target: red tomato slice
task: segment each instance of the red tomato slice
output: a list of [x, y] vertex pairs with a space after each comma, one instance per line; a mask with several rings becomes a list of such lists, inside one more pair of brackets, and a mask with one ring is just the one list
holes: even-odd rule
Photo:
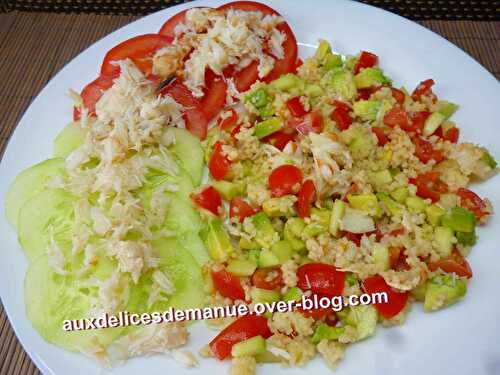
[[438, 163], [445, 159], [441, 151], [434, 149], [431, 143], [423, 139], [417, 135], [412, 137], [412, 141], [415, 146], [415, 154], [420, 161], [425, 164], [432, 159]]
[[483, 200], [476, 194], [470, 190], [465, 188], [459, 188], [456, 193], [460, 198], [460, 205], [464, 208], [474, 213], [474, 214], [478, 220], [482, 217], [488, 214], [487, 210], [487, 206]]
[[173, 39], [176, 37], [175, 31], [175, 27], [179, 24], [185, 22], [185, 17], [188, 10], [192, 9], [194, 8], [190, 8], [181, 11], [170, 18], [164, 23], [158, 33], [158, 34], [163, 35], [169, 37]]
[[286, 164], [288, 165], [282, 165], [274, 169], [269, 176], [268, 181], [271, 192], [274, 197], [280, 197], [289, 194], [294, 194], [300, 189], [300, 185], [302, 182], [302, 173], [300, 169], [295, 166]]
[[435, 96], [432, 91], [432, 87], [435, 83], [433, 79], [427, 79], [427, 80], [420, 82], [420, 84], [416, 87], [411, 96], [414, 101], [420, 101], [422, 96], [431, 96], [435, 100]]
[[214, 187], [209, 186], [197, 194], [191, 194], [191, 198], [196, 205], [211, 212], [212, 213], [217, 216], [220, 214], [220, 210], [222, 206], [222, 199], [220, 195]]
[[301, 102], [299, 97], [294, 97], [287, 101], [287, 106], [293, 116], [298, 117], [304, 116], [307, 112], [304, 108]]
[[249, 204], [239, 197], [236, 197], [230, 200], [230, 217], [233, 218], [238, 217], [241, 224], [246, 217], [253, 216], [257, 212]]
[[[252, 285], [258, 288], [269, 290], [273, 290], [279, 288], [283, 285], [283, 276], [280, 267], [268, 267], [264, 268], [260, 268], [255, 271], [251, 278]], [[269, 278], [272, 277], [272, 279]]]
[[220, 294], [225, 297], [229, 298], [233, 300], [245, 300], [245, 293], [239, 278], [235, 276], [223, 269], [219, 271], [212, 271], [211, 275], [215, 287]]
[[296, 39], [294, 34], [291, 29], [287, 23], [281, 23], [276, 28], [287, 36], [282, 46], [284, 51], [284, 57], [281, 59], [275, 60], [273, 70], [269, 74], [265, 76], [263, 80], [268, 83], [280, 77], [281, 75], [294, 72], [296, 68], [296, 62], [298, 54], [298, 48]]
[[211, 70], [207, 70], [206, 79], [206, 88], [204, 96], [201, 101], [201, 107], [205, 113], [208, 120], [210, 120], [218, 114], [222, 108], [224, 108], [226, 101], [227, 85], [223, 78], [214, 74]]
[[386, 113], [383, 120], [385, 125], [392, 127], [398, 126], [404, 130], [409, 131], [413, 130], [411, 126], [410, 119], [408, 115], [404, 109], [398, 106], [394, 106], [390, 111]]
[[129, 58], [134, 61], [145, 75], [149, 75], [151, 73], [152, 65], [152, 55], [159, 49], [172, 43], [173, 38], [157, 34], [143, 34], [145, 35], [136, 36], [121, 43], [109, 50], [105, 56], [101, 68], [101, 75], [112, 76], [120, 73], [120, 67], [111, 63], [117, 61]]
[[248, 90], [254, 82], [256, 82], [258, 78], [258, 62], [254, 61], [249, 65], [238, 72], [234, 73], [234, 80], [236, 89], [240, 92], [244, 92]]
[[231, 130], [238, 120], [238, 116], [235, 110], [231, 108], [228, 110], [230, 111], [230, 115], [229, 116], [224, 118], [224, 119], [219, 118], [218, 122], [218, 126], [222, 129], [228, 131], [226, 130]]
[[[83, 105], [87, 108], [89, 117], [95, 115], [95, 106], [96, 102], [100, 99], [104, 92], [113, 85], [113, 80], [119, 75], [111, 76], [105, 76], [101, 75], [85, 86], [80, 94], [83, 101]], [[74, 108], [73, 117], [74, 121], [80, 120], [80, 110], [76, 107]]]
[[358, 74], [361, 70], [362, 69], [372, 67], [378, 64], [378, 56], [372, 53], [366, 51], [362, 51], [359, 58], [354, 70], [354, 74]]
[[380, 314], [387, 319], [389, 319], [395, 316], [405, 308], [409, 296], [409, 292], [397, 292], [386, 283], [382, 276], [377, 275], [368, 278], [363, 281], [363, 287], [368, 294], [386, 292], [389, 299], [387, 303], [375, 303], [374, 305]]
[[208, 344], [214, 356], [220, 360], [223, 360], [231, 355], [232, 346], [237, 343], [259, 335], [266, 339], [270, 337], [272, 334], [268, 326], [267, 320], [264, 316], [248, 315], [239, 318], [224, 329]]
[[263, 141], [271, 144], [277, 148], [282, 151], [289, 142], [294, 141], [295, 137], [291, 134], [289, 134], [283, 131], [278, 131], [264, 138]]
[[471, 278], [473, 275], [472, 270], [467, 260], [455, 249], [452, 253], [450, 257], [442, 259], [436, 262], [432, 262], [427, 265], [431, 271], [435, 271], [439, 269], [446, 273], [455, 273], [457, 276], [462, 277]]
[[378, 145], [380, 146], [384, 146], [388, 141], [388, 139], [382, 127], [373, 127], [371, 128], [372, 132], [376, 135], [378, 141]]
[[302, 185], [301, 189], [300, 189], [298, 194], [297, 209], [298, 213], [301, 218], [305, 218], [310, 216], [311, 206], [315, 198], [316, 192], [315, 186], [312, 180], [306, 180]]
[[197, 108], [193, 109], [189, 109], [183, 113], [183, 118], [186, 124], [186, 129], [192, 134], [197, 137], [201, 140], [205, 139], [207, 135], [208, 120], [205, 114], [202, 110]]
[[223, 153], [222, 147], [223, 143], [221, 141], [217, 141], [214, 146], [214, 150], [208, 163], [208, 166], [210, 173], [215, 180], [220, 180], [224, 179], [227, 175], [230, 169], [230, 162], [227, 157]]
[[417, 176], [416, 178], [410, 178], [408, 182], [417, 186], [417, 190], [416, 195], [422, 198], [426, 199], [428, 198], [435, 202], [439, 201], [441, 193], [445, 193], [447, 190], [447, 185], [439, 179], [440, 175], [439, 172], [428, 172]]
[[325, 296], [330, 297], [343, 295], [342, 294], [345, 282], [345, 272], [340, 271], [335, 267], [331, 265], [320, 263], [309, 263], [299, 267], [297, 273], [298, 280], [297, 285], [301, 290], [311, 290], [311, 292], [320, 296]]

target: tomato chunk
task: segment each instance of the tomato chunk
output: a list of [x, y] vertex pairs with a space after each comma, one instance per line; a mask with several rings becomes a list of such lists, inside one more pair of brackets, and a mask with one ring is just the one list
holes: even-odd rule
[[372, 132], [376, 135], [378, 141], [378, 145], [380, 146], [384, 146], [388, 141], [388, 139], [382, 127], [373, 127], [371, 128]]
[[435, 96], [432, 91], [432, 87], [435, 83], [433, 79], [427, 79], [427, 80], [420, 82], [420, 84], [416, 87], [411, 96], [414, 101], [420, 101], [423, 95], [424, 96], [431, 96], [434, 101], [435, 97]]
[[320, 263], [309, 263], [299, 267], [297, 274], [298, 279], [297, 286], [303, 290], [311, 290], [311, 292], [320, 296], [332, 297], [342, 295], [345, 282], [345, 272], [340, 271], [335, 267], [331, 265]]
[[241, 197], [236, 197], [230, 200], [230, 218], [239, 218], [239, 222], [242, 223], [246, 217], [252, 216], [257, 212], [245, 201]]
[[378, 56], [372, 53], [366, 51], [362, 51], [360, 55], [357, 63], [354, 69], [354, 74], [358, 74], [362, 69], [372, 67], [378, 64]]
[[269, 186], [272, 194], [275, 197], [280, 197], [284, 195], [291, 194], [295, 194], [300, 189], [300, 185], [302, 182], [302, 173], [300, 169], [295, 166], [286, 164], [288, 165], [283, 165], [276, 168], [272, 171], [268, 179]]
[[220, 360], [223, 360], [229, 357], [231, 353], [232, 346], [237, 343], [259, 335], [266, 339], [270, 337], [272, 334], [268, 326], [267, 320], [264, 316], [248, 315], [239, 318], [224, 329], [208, 344], [214, 356]]
[[298, 117], [304, 116], [307, 112], [304, 108], [301, 102], [299, 97], [294, 97], [287, 101], [287, 106], [293, 116]]
[[413, 130], [411, 126], [410, 119], [408, 115], [404, 109], [399, 106], [394, 106], [390, 111], [385, 114], [383, 121], [385, 125], [392, 127], [398, 126], [404, 130], [409, 131]]
[[403, 104], [405, 100], [405, 93], [402, 91], [398, 89], [391, 87], [391, 91], [392, 95], [394, 98], [398, 103], [399, 104]]
[[297, 130], [301, 134], [306, 135], [312, 132], [316, 133], [320, 133], [322, 129], [322, 125], [323, 121], [321, 113], [318, 111], [314, 111], [309, 113], [302, 117], [289, 119], [287, 124], [291, 128]]
[[488, 214], [487, 206], [485, 202], [475, 193], [468, 189], [464, 188], [459, 188], [456, 193], [460, 198], [460, 205], [464, 208], [474, 213], [474, 214], [478, 220], [484, 216]]
[[214, 285], [218, 292], [223, 296], [229, 298], [233, 300], [245, 300], [245, 293], [240, 280], [237, 276], [235, 276], [223, 269], [219, 271], [212, 271], [212, 274], [211, 274]]
[[439, 269], [446, 273], [455, 273], [457, 276], [462, 277], [471, 278], [473, 275], [472, 270], [467, 260], [455, 249], [449, 257], [441, 259], [438, 261], [429, 263], [428, 266], [431, 271], [435, 271]]
[[[113, 85], [113, 80], [118, 77], [118, 75], [108, 76], [101, 75], [85, 86], [82, 91], [80, 95], [83, 101], [83, 104], [88, 111], [88, 116], [92, 116], [95, 115], [95, 106], [97, 102], [102, 96], [105, 91]], [[73, 114], [74, 121], [80, 120], [81, 115], [80, 110], [75, 107]]]
[[214, 187], [208, 186], [199, 193], [197, 194], [191, 194], [191, 198], [196, 205], [211, 212], [212, 213], [217, 216], [220, 214], [220, 210], [222, 206], [222, 199], [220, 195]]
[[223, 144], [221, 141], [217, 141], [214, 146], [214, 150], [209, 161], [208, 166], [210, 173], [215, 180], [221, 180], [225, 178], [228, 174], [230, 170], [230, 162], [226, 155], [223, 154], [223, 150], [222, 148]]
[[136, 36], [121, 43], [109, 50], [105, 56], [101, 68], [101, 75], [112, 76], [120, 73], [120, 66], [112, 64], [112, 62], [126, 59], [127, 58], [131, 59], [140, 69], [145, 75], [150, 75], [152, 68], [152, 56], [157, 50], [172, 43], [173, 39], [172, 37], [156, 34], [143, 34], [145, 35]]
[[435, 160], [437, 164], [443, 160], [444, 160], [444, 156], [440, 150], [436, 150], [431, 143], [425, 140], [417, 135], [412, 136], [412, 141], [415, 146], [415, 154], [420, 161], [425, 164], [431, 160]]
[[417, 190], [416, 194], [420, 197], [426, 199], [431, 199], [433, 203], [439, 201], [441, 193], [445, 193], [447, 190], [447, 185], [439, 179], [440, 175], [439, 172], [426, 172], [414, 178], [409, 179], [409, 182], [417, 186]]
[[295, 140], [295, 139], [294, 135], [286, 133], [287, 132], [282, 131], [278, 131], [264, 138], [263, 141], [267, 142], [271, 144], [277, 148], [282, 151], [288, 143]]
[[298, 194], [297, 209], [298, 213], [301, 218], [310, 217], [311, 206], [315, 198], [316, 192], [315, 186], [313, 180], [306, 180], [302, 185], [301, 189], [300, 189]]
[[351, 107], [347, 104], [343, 102], [335, 100], [333, 104], [335, 108], [334, 109], [331, 114], [331, 119], [336, 122], [337, 127], [341, 130], [345, 130], [349, 128], [353, 121], [352, 117], [350, 116], [350, 112], [352, 111]]
[[388, 299], [387, 303], [375, 303], [374, 306], [384, 318], [389, 319], [395, 316], [405, 308], [409, 296], [409, 292], [399, 292], [390, 287], [385, 281], [382, 276], [377, 275], [368, 278], [363, 281], [363, 286], [366, 292], [370, 294], [383, 292], [387, 293]]
[[235, 110], [231, 108], [229, 110], [230, 114], [226, 117], [222, 119], [223, 118], [219, 118], [218, 122], [218, 126], [222, 129], [227, 131], [228, 130], [232, 129], [236, 124], [238, 120], [238, 116]]
[[258, 288], [272, 290], [279, 288], [283, 285], [283, 276], [280, 267], [268, 267], [257, 269], [252, 276], [251, 280], [253, 285]]

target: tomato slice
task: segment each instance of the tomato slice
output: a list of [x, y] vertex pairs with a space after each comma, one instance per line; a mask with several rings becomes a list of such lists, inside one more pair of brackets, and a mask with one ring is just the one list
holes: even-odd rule
[[462, 277], [471, 278], [473, 275], [472, 270], [467, 260], [455, 249], [454, 249], [450, 257], [442, 259], [436, 262], [432, 262], [427, 265], [431, 271], [435, 271], [439, 269], [446, 273], [455, 273], [457, 276]]
[[414, 130], [411, 126], [410, 119], [408, 115], [404, 109], [399, 106], [394, 106], [390, 111], [385, 114], [383, 121], [385, 125], [392, 127], [398, 126], [404, 130], [409, 131]]
[[[256, 82], [258, 78], [258, 62], [254, 60], [251, 64], [237, 72], [233, 74], [236, 89], [240, 92], [244, 92], [248, 90], [254, 82]], [[231, 76], [226, 76], [229, 77]]]
[[439, 179], [440, 175], [439, 172], [427, 172], [419, 175], [415, 178], [410, 178], [409, 182], [417, 187], [416, 195], [422, 198], [426, 199], [428, 198], [435, 202], [439, 201], [441, 193], [445, 193], [447, 190], [447, 185]]
[[163, 35], [169, 37], [173, 39], [176, 37], [175, 30], [176, 26], [181, 23], [184, 23], [185, 21], [186, 12], [191, 9], [193, 9], [194, 8], [190, 8], [181, 11], [176, 14], [168, 19], [162, 26], [158, 33], [158, 34]]
[[251, 278], [252, 285], [258, 288], [272, 290], [279, 288], [283, 285], [283, 276], [280, 267], [267, 267], [265, 268], [260, 268], [255, 271]]
[[468, 189], [464, 188], [459, 188], [456, 193], [460, 198], [460, 205], [464, 208], [474, 213], [474, 214], [478, 220], [489, 213], [487, 211], [487, 206], [483, 200], [475, 193]]
[[309, 263], [298, 267], [297, 274], [298, 279], [297, 286], [303, 290], [311, 290], [311, 292], [320, 296], [325, 296], [330, 297], [343, 295], [342, 294], [345, 282], [345, 272], [340, 271], [335, 267], [331, 265], [320, 263]]
[[251, 217], [257, 212], [245, 201], [241, 197], [236, 197], [230, 200], [230, 218], [234, 218], [238, 217], [241, 224], [246, 217]]
[[111, 63], [117, 61], [129, 58], [137, 64], [139, 68], [145, 75], [150, 75], [152, 68], [152, 56], [157, 50], [170, 44], [173, 40], [173, 38], [167, 36], [156, 34], [143, 34], [145, 35], [136, 36], [121, 43], [109, 50], [105, 56], [101, 68], [101, 75], [112, 76], [120, 73], [120, 67]]
[[375, 303], [374, 305], [380, 314], [387, 319], [389, 319], [395, 316], [404, 309], [408, 300], [409, 294], [408, 292], [397, 292], [386, 283], [382, 276], [377, 275], [365, 279], [363, 282], [363, 286], [366, 292], [370, 294], [383, 292], [387, 293], [388, 299], [387, 303]]
[[286, 133], [287, 132], [282, 131], [278, 131], [264, 138], [263, 141], [271, 144], [277, 148], [282, 151], [288, 143], [295, 140], [295, 139], [294, 135]]
[[343, 102], [335, 100], [333, 104], [335, 107], [331, 114], [331, 119], [336, 122], [337, 126], [340, 130], [345, 130], [349, 128], [352, 124], [353, 120], [349, 113], [352, 111], [351, 107], [347, 104]]
[[199, 193], [195, 195], [195, 193], [191, 194], [191, 198], [196, 205], [211, 212], [212, 213], [217, 216], [220, 214], [220, 210], [222, 206], [222, 199], [220, 195], [214, 187], [208, 186]]
[[302, 185], [301, 189], [300, 189], [298, 194], [297, 209], [298, 213], [301, 218], [305, 218], [310, 216], [311, 206], [315, 198], [316, 192], [315, 186], [313, 180], [306, 180]]
[[372, 53], [366, 51], [362, 51], [360, 55], [357, 63], [354, 69], [354, 74], [358, 74], [361, 70], [362, 69], [372, 67], [378, 64], [378, 56]]
[[219, 271], [212, 271], [211, 275], [215, 287], [220, 294], [225, 297], [229, 298], [233, 300], [245, 300], [245, 293], [240, 280], [237, 276], [235, 276], [223, 269]]
[[382, 127], [373, 127], [371, 128], [372, 132], [376, 135], [378, 141], [378, 145], [380, 146], [384, 146], [388, 141], [387, 135], [385, 133]]
[[226, 103], [227, 85], [223, 78], [214, 74], [211, 70], [207, 70], [206, 77], [206, 88], [204, 96], [201, 101], [201, 107], [206, 115], [207, 119], [210, 120], [217, 115]]
[[319, 133], [322, 131], [322, 125], [323, 121], [321, 113], [318, 111], [313, 111], [300, 118], [293, 118], [289, 119], [287, 123], [289, 127], [299, 132], [300, 134], [305, 135], [309, 134], [310, 132]]
[[304, 116], [307, 112], [304, 108], [301, 102], [299, 97], [294, 97], [290, 99], [289, 99], [286, 104], [288, 108], [293, 116], [298, 117]]
[[217, 141], [214, 146], [214, 150], [208, 163], [208, 166], [210, 173], [215, 180], [221, 180], [225, 178], [229, 172], [230, 168], [230, 162], [226, 155], [223, 154], [222, 148], [223, 144], [221, 141]]
[[291, 29], [287, 23], [282, 23], [276, 26], [278, 30], [286, 35], [286, 38], [282, 45], [284, 52], [284, 57], [280, 59], [275, 60], [273, 69], [269, 74], [265, 76], [263, 80], [268, 83], [278, 78], [283, 74], [292, 73], [296, 70], [296, 62], [298, 54], [298, 48], [296, 39], [294, 34]]
[[238, 120], [238, 116], [236, 112], [233, 108], [229, 109], [230, 114], [229, 116], [224, 118], [224, 119], [219, 118], [218, 122], [218, 126], [222, 129], [227, 131], [232, 129], [236, 124]]
[[289, 194], [295, 194], [300, 188], [302, 181], [302, 173], [300, 169], [295, 166], [286, 164], [287, 165], [282, 165], [274, 169], [269, 176], [268, 181], [271, 192], [274, 197], [280, 197]]
[[220, 360], [224, 360], [231, 355], [232, 346], [237, 343], [259, 335], [266, 339], [270, 337], [272, 334], [268, 326], [267, 320], [264, 316], [248, 315], [239, 318], [224, 329], [208, 344], [214, 356]]
[[445, 159], [441, 151], [434, 148], [431, 143], [423, 139], [417, 135], [412, 136], [412, 141], [415, 146], [415, 154], [420, 161], [424, 164], [428, 162], [432, 159], [438, 163]]
[[[91, 82], [84, 87], [80, 95], [83, 101], [83, 105], [87, 108], [89, 117], [95, 115], [95, 105], [102, 96], [104, 92], [113, 85], [113, 80], [119, 76], [116, 74], [113, 76], [107, 76], [101, 75]], [[73, 114], [74, 121], [79, 120], [81, 115], [79, 109], [75, 107]]]
[[427, 80], [420, 82], [420, 84], [416, 87], [411, 96], [414, 101], [420, 101], [423, 95], [424, 96], [431, 96], [435, 101], [436, 97], [432, 91], [432, 87], [435, 83], [433, 79], [427, 79]]

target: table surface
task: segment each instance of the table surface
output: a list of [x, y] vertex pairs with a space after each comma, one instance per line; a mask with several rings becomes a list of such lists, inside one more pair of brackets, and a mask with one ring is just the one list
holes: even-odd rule
[[[114, 16], [79, 14], [60, 14], [17, 12], [0, 14], [0, 159], [18, 121], [33, 99], [47, 83], [65, 64], [91, 44], [118, 28], [138, 18], [133, 16]], [[500, 78], [500, 22], [450, 21], [429, 21], [419, 22], [424, 26], [438, 33], [470, 54], [498, 78]], [[0, 375], [6, 374], [13, 375], [40, 374], [21, 347], [0, 304]]]

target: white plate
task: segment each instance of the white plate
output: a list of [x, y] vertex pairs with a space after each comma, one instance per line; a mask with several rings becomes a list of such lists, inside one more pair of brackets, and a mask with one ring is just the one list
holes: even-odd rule
[[[398, 86], [403, 85], [411, 89], [423, 79], [434, 78], [437, 83], [435, 91], [441, 97], [460, 104], [461, 108], [454, 118], [460, 127], [462, 138], [487, 146], [496, 157], [500, 157], [497, 126], [500, 114], [498, 81], [469, 56], [444, 39], [416, 24], [390, 13], [354, 2], [318, 0], [313, 3], [281, 0], [265, 0], [268, 4], [279, 11], [291, 25], [301, 45], [301, 52], [308, 56], [319, 37], [329, 40], [337, 52], [353, 55], [361, 50], [373, 51], [380, 56], [382, 66]], [[500, 283], [500, 252], [495, 234], [499, 221], [497, 215], [486, 228], [478, 230], [480, 239], [470, 258], [474, 274], [467, 296], [462, 302], [440, 312], [425, 315], [417, 304], [403, 327], [379, 329], [374, 337], [350, 347], [339, 369], [338, 374], [416, 374], [500, 374], [500, 331], [498, 287]], [[69, 88], [79, 89], [96, 76], [105, 52], [119, 42], [136, 35], [157, 31], [165, 20], [180, 10], [192, 6], [216, 6], [224, 2], [207, 0], [173, 7], [141, 19], [114, 32], [84, 51], [56, 75], [33, 102], [21, 120], [9, 143], [0, 167], [0, 185], [1, 207], [9, 183], [23, 169], [50, 156], [54, 137], [71, 118], [71, 102], [66, 95]], [[0, 215], [0, 235], [2, 239], [0, 258], [0, 289], [2, 301], [17, 335], [27, 352], [44, 374], [99, 374], [100, 370], [95, 363], [81, 356], [64, 351], [44, 342], [30, 324], [25, 315], [22, 284], [28, 262], [17, 242], [15, 232], [8, 224], [4, 215]], [[114, 370], [113, 374], [143, 374], [189, 373], [179, 365], [165, 356], [134, 360]], [[496, 208], [500, 207], [499, 176], [475, 188], [479, 194], [489, 197]], [[190, 346], [196, 352], [215, 334], [200, 325], [193, 327]], [[191, 374], [215, 374], [227, 372], [228, 365], [205, 359]], [[311, 371], [329, 373], [322, 361], [315, 360], [303, 369], [286, 369], [289, 374], [304, 374]], [[258, 369], [259, 374], [269, 374], [282, 368], [268, 365]]]

